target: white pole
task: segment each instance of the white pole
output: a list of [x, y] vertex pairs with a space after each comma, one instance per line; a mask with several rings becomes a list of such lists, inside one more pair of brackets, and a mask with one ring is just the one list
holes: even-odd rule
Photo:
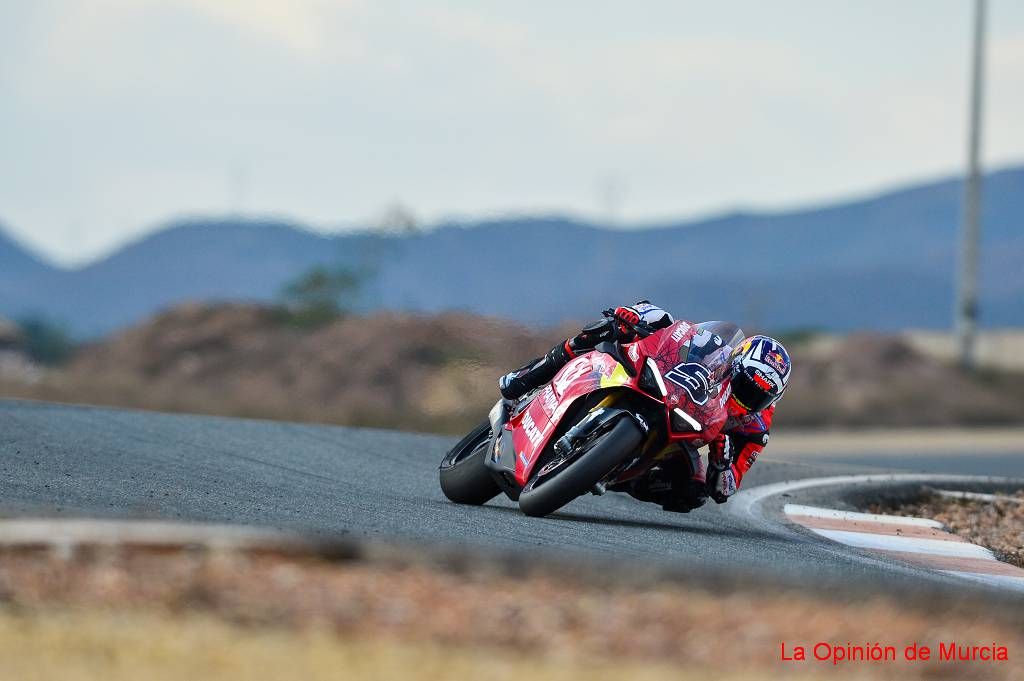
[[985, 21], [987, 0], [974, 0], [973, 58], [969, 112], [968, 161], [965, 183], [955, 315], [960, 364], [969, 369], [975, 366], [975, 338], [978, 314], [977, 291], [978, 247], [980, 228], [981, 199], [980, 152], [981, 139], [984, 60]]

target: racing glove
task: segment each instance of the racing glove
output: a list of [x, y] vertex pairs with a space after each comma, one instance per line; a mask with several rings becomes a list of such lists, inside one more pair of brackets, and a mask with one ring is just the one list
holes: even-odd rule
[[737, 491], [741, 475], [739, 475], [735, 465], [732, 438], [723, 436], [712, 442], [709, 447], [709, 464], [707, 478], [707, 488], [709, 496], [718, 504], [724, 503]]
[[621, 306], [614, 310], [615, 318], [615, 326], [618, 337], [622, 340], [632, 340], [637, 335], [633, 327], [640, 324], [641, 317], [637, 310], [631, 307]]
[[710, 467], [707, 483], [709, 496], [718, 504], [725, 503], [736, 492], [738, 487], [735, 466], [730, 466], [723, 468]]

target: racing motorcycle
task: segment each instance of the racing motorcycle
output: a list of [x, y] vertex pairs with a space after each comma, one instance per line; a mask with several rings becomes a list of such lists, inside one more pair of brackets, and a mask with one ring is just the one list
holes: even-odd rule
[[500, 399], [491, 410], [488, 419], [458, 442], [445, 456], [440, 465], [440, 486], [450, 501], [480, 506], [503, 492], [529, 516], [546, 516], [585, 493], [603, 494], [606, 489], [621, 490], [669, 457], [685, 456], [692, 471], [703, 470], [697, 449], [716, 438], [727, 421], [730, 353], [745, 337], [736, 325], [725, 322], [694, 323], [680, 320], [661, 330], [629, 323], [608, 310], [606, 323], [621, 323], [633, 328], [638, 339], [632, 342], [605, 341], [566, 364], [549, 384], [513, 401]]

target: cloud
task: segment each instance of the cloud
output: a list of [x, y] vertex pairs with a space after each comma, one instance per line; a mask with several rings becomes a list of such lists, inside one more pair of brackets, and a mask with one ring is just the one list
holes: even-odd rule
[[[39, 0], [0, 2], [0, 128], [10, 130], [0, 160], [0, 214], [18, 230], [78, 258], [83, 246], [94, 252], [175, 212], [227, 206], [233, 168], [244, 167], [252, 187], [245, 209], [287, 213], [328, 226], [373, 215], [396, 196], [425, 216], [542, 209], [584, 212], [595, 209], [594, 178], [613, 175], [630, 185], [623, 213], [628, 219], [686, 215], [737, 204], [783, 205], [955, 170], [963, 164], [969, 24], [966, 4], [932, 2], [825, 4], [698, 3], [652, 0], [633, 6], [583, 2], [509, 3], [498, 0], [447, 0], [425, 3], [391, 0]], [[1024, 152], [1020, 121], [1024, 106], [1024, 12], [1004, 2], [991, 36], [985, 160], [1019, 158]], [[68, 224], [110, 226], [71, 239]]]
[[781, 40], [740, 38], [724, 34], [700, 37], [625, 39], [614, 37], [598, 44], [577, 43], [570, 37], [548, 38], [524, 23], [492, 17], [473, 10], [433, 7], [423, 14], [438, 39], [480, 52], [481, 62], [494, 68], [493, 80], [518, 84], [534, 99], [557, 109], [575, 133], [588, 139], [623, 145], [657, 144], [669, 137], [690, 137], [689, 127], [730, 124], [739, 129], [752, 95], [768, 99], [790, 98], [791, 102], [829, 88], [829, 80], [818, 73], [799, 50]]
[[[211, 67], [215, 74], [217, 65], [243, 53], [257, 69], [260, 63], [276, 59], [296, 62], [297, 68], [321, 68], [364, 63], [372, 58], [362, 25], [367, 13], [362, 0], [90, 0], [86, 3], [41, 2], [37, 9], [41, 36], [24, 57], [45, 73], [27, 73], [23, 80], [72, 80], [70, 91], [95, 86], [105, 90], [133, 86], [152, 90], [155, 83], [167, 88], [201, 81]], [[67, 85], [59, 81], [57, 90]]]
[[176, 9], [206, 18], [227, 27], [285, 49], [299, 56], [318, 59], [336, 57], [337, 53], [334, 49], [340, 42], [356, 55], [362, 52], [362, 45], [353, 46], [351, 33], [339, 41], [338, 28], [358, 18], [366, 10], [362, 0], [92, 0], [89, 12], [95, 12], [103, 6], [116, 13], [152, 13], [154, 9], [164, 11]]

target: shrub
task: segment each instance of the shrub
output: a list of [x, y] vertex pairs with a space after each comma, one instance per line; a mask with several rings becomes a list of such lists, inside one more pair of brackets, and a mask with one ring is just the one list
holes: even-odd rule
[[66, 361], [74, 351], [75, 345], [64, 327], [39, 317], [31, 317], [19, 321], [23, 336], [23, 349], [29, 357], [40, 364], [49, 365], [58, 365]]

